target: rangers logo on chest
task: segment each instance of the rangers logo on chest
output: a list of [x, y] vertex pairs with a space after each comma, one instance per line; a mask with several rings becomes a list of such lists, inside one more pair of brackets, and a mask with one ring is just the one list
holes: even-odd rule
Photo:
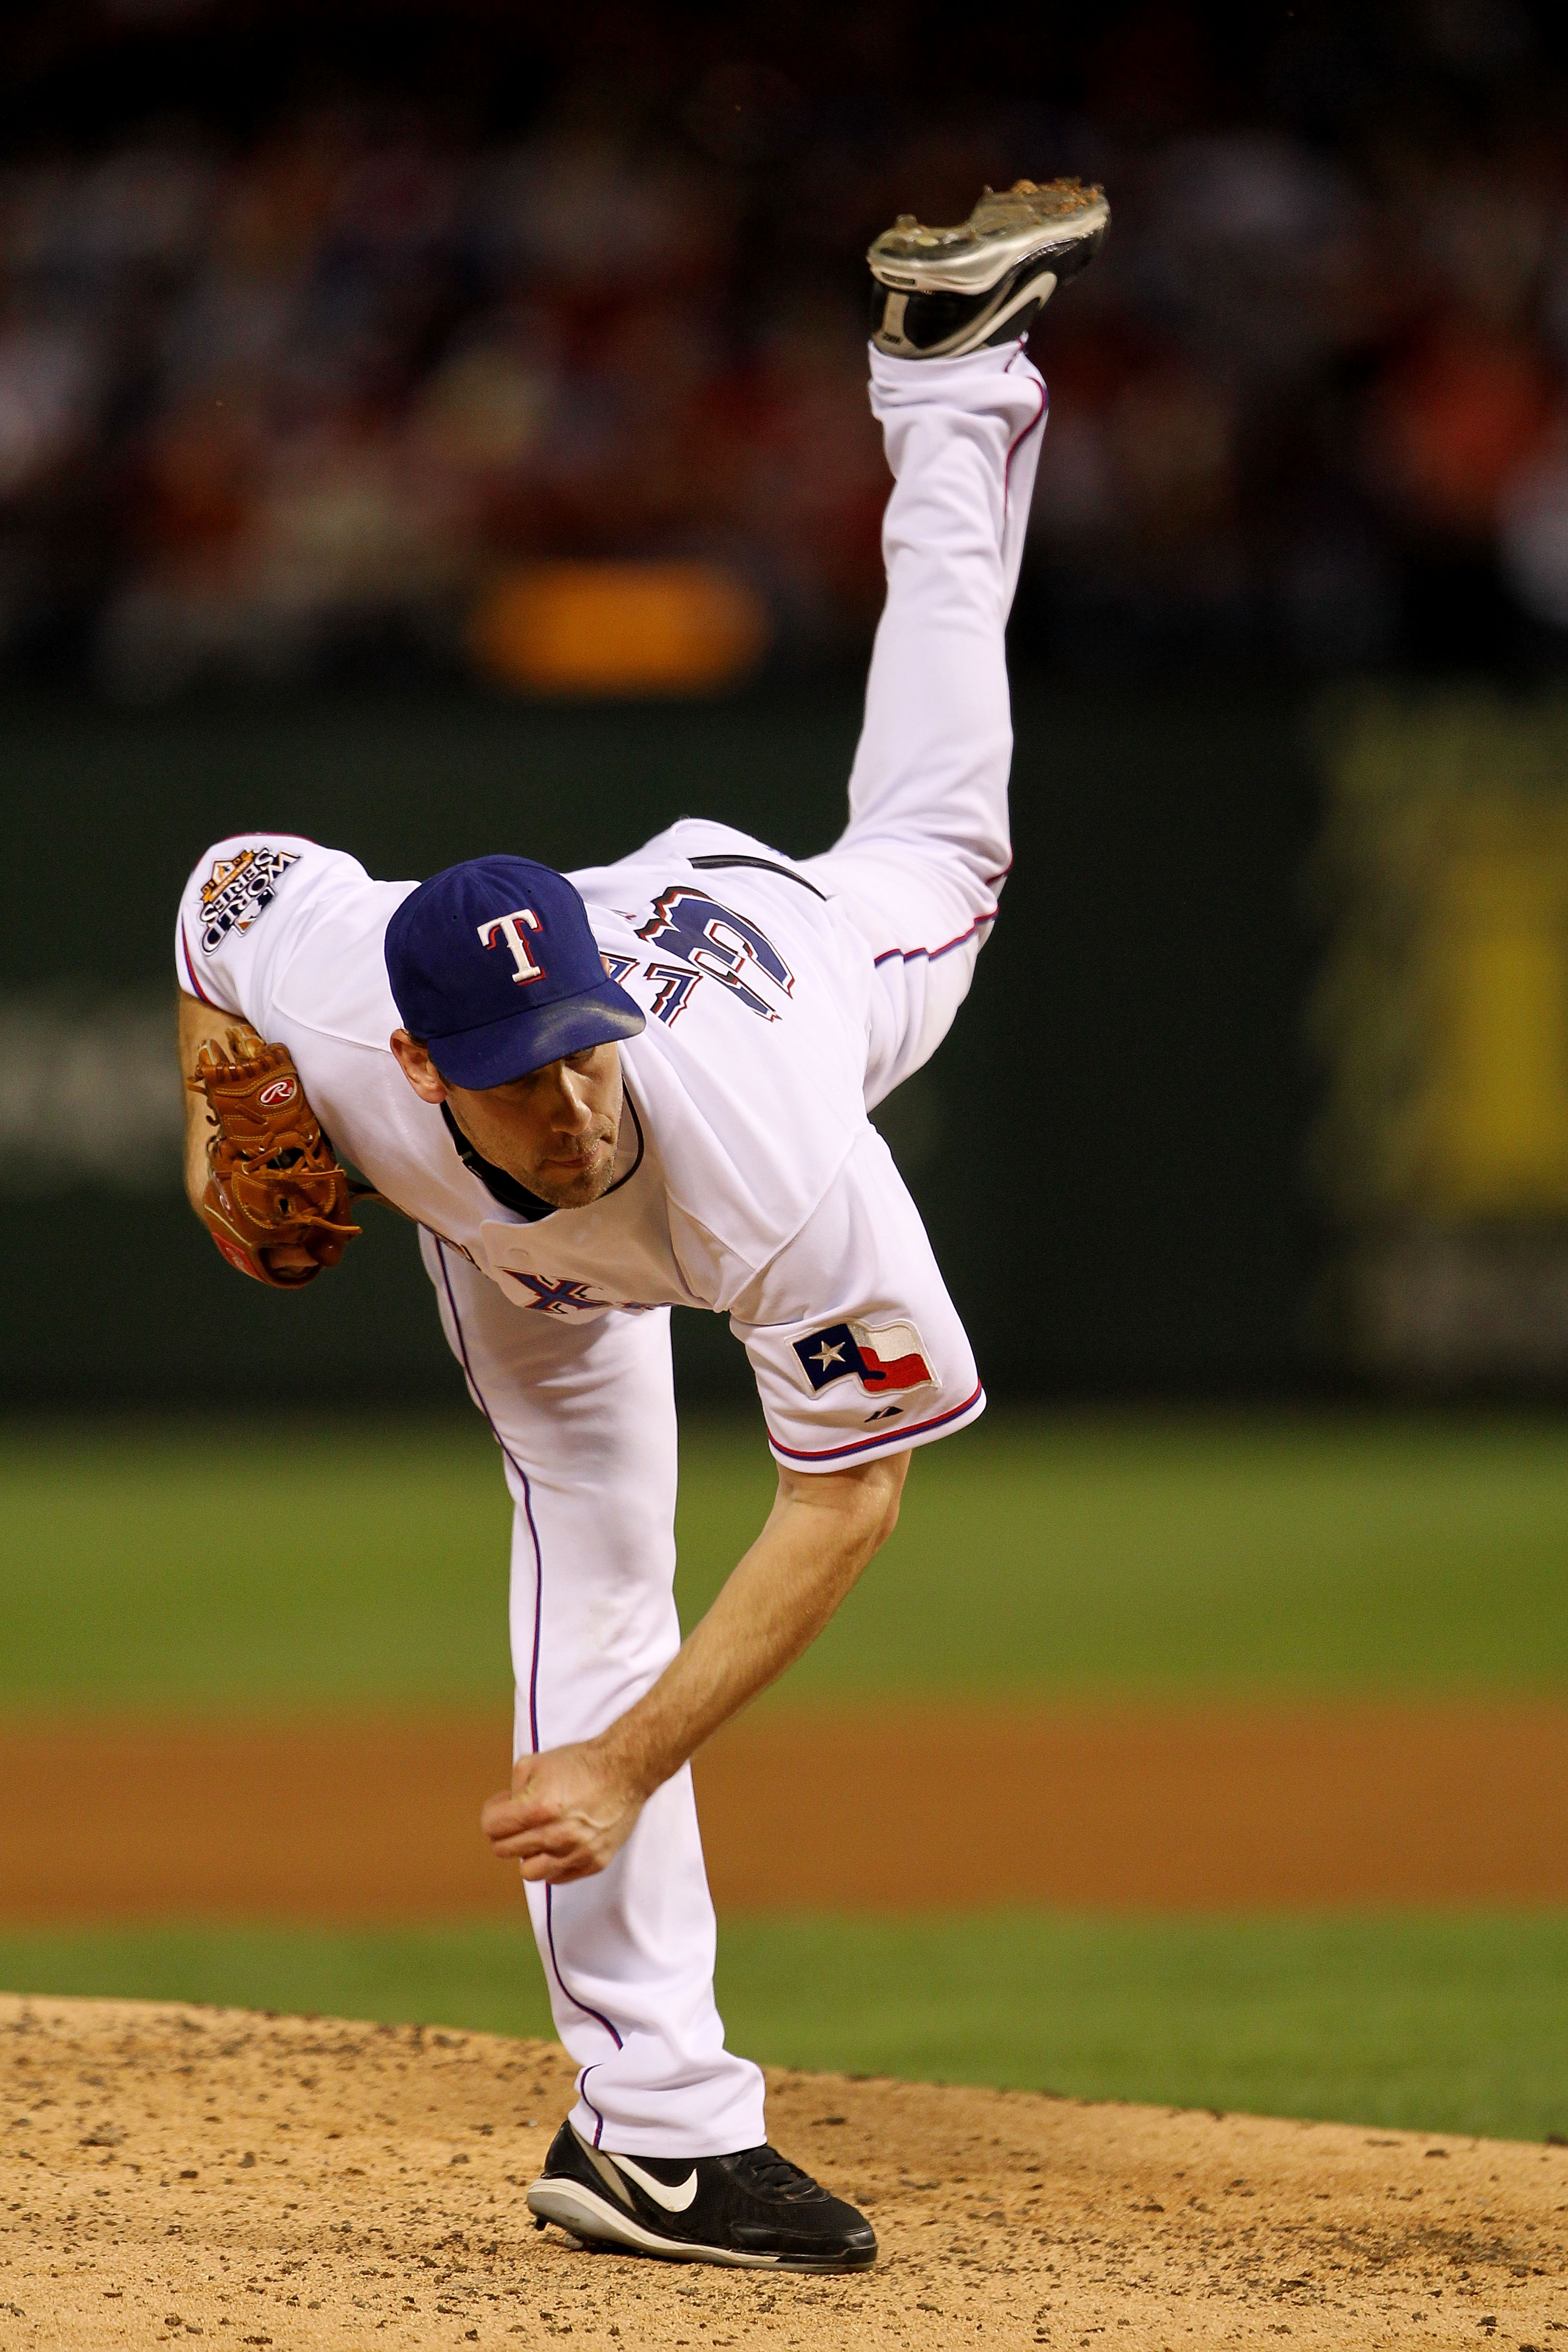
[[609, 1302], [590, 1297], [584, 1281], [574, 1279], [552, 1280], [550, 1276], [514, 1271], [510, 1278], [534, 1294], [529, 1304], [529, 1311], [562, 1316], [572, 1310], [601, 1311]]
[[655, 1304], [592, 1296], [586, 1281], [571, 1278], [557, 1279], [548, 1276], [502, 1267], [492, 1272], [500, 1287], [529, 1312], [543, 1313], [560, 1319], [575, 1312], [595, 1315], [615, 1312], [636, 1315], [657, 1311]]

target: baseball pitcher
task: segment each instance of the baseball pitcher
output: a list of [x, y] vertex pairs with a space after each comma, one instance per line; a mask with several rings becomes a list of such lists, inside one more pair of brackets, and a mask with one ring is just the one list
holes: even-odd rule
[[[294, 1288], [334, 1265], [357, 1232], [353, 1188], [333, 1147], [415, 1222], [447, 1338], [499, 1445], [515, 1508], [510, 1617], [517, 1689], [513, 1784], [481, 1816], [496, 1854], [521, 1865], [560, 2035], [578, 2064], [577, 2095], [527, 2203], [581, 2241], [679, 2259], [819, 2271], [872, 2263], [872, 2228], [767, 2144], [760, 2071], [727, 2048], [712, 1990], [715, 1934], [688, 1763], [697, 1747], [814, 1640], [893, 1527], [910, 1454], [974, 1421], [985, 1402], [973, 1359], [914, 1206], [867, 1113], [933, 1054], [966, 992], [1007, 871], [1010, 722], [1004, 647], [1047, 404], [1022, 341], [1043, 301], [1097, 252], [1109, 217], [1101, 193], [1065, 182], [986, 195], [964, 226], [931, 230], [906, 215], [875, 244], [870, 395], [895, 480], [883, 529], [888, 583], [841, 839], [804, 862], [716, 823], [684, 819], [616, 865], [564, 876], [507, 849], [413, 883], [374, 880], [351, 855], [275, 831], [234, 835], [203, 853], [179, 907], [180, 1053], [190, 1092], [187, 1190], [222, 1253], [247, 1277]], [[773, 1513], [707, 1615], [682, 1643], [672, 1596], [677, 1453], [668, 1326], [672, 1304], [724, 1313], [752, 1362], [780, 1480]]]

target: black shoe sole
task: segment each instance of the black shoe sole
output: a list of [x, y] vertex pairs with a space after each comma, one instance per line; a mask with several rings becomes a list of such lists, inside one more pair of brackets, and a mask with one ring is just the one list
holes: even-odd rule
[[788, 2253], [767, 2253], [710, 2246], [662, 2235], [585, 2184], [567, 2176], [545, 2176], [532, 2183], [527, 2193], [528, 2207], [539, 2222], [552, 2221], [593, 2251], [611, 2251], [654, 2259], [818, 2273], [864, 2270], [875, 2264], [876, 2248], [822, 2257]]

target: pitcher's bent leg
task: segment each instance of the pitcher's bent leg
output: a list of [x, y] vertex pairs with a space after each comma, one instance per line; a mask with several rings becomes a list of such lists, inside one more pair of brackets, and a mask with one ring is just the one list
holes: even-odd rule
[[868, 943], [876, 970], [866, 1094], [868, 1108], [930, 1057], [965, 994], [1011, 859], [1006, 795], [1013, 745], [1004, 636], [1017, 578], [1046, 409], [1045, 385], [1020, 344], [949, 361], [900, 361], [871, 353], [871, 397], [895, 479], [882, 530], [889, 587], [868, 678], [864, 725], [849, 785], [849, 824], [838, 845], [804, 868], [843, 906]]
[[[681, 1638], [672, 1596], [677, 1444], [667, 1312], [578, 1320], [516, 1307], [450, 1247], [421, 1234], [448, 1339], [502, 1448], [514, 1507], [510, 1636], [518, 1695], [514, 1752], [520, 1755], [595, 1736], [645, 1692], [674, 1654]], [[678, 2158], [734, 2152], [765, 2138], [761, 2073], [726, 2050], [712, 1987], [716, 1936], [689, 1767], [654, 1793], [625, 1846], [603, 1873], [559, 1887], [529, 1885], [528, 1900], [560, 2037], [580, 2067], [574, 2123], [584, 2137], [613, 2151]]]

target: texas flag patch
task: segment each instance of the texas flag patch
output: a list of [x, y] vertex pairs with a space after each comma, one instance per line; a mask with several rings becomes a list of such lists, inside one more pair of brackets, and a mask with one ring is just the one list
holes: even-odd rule
[[919, 1333], [912, 1325], [900, 1323], [875, 1330], [861, 1323], [844, 1321], [829, 1326], [792, 1343], [814, 1392], [847, 1377], [857, 1377], [868, 1393], [883, 1396], [931, 1384], [933, 1376], [925, 1359]]

